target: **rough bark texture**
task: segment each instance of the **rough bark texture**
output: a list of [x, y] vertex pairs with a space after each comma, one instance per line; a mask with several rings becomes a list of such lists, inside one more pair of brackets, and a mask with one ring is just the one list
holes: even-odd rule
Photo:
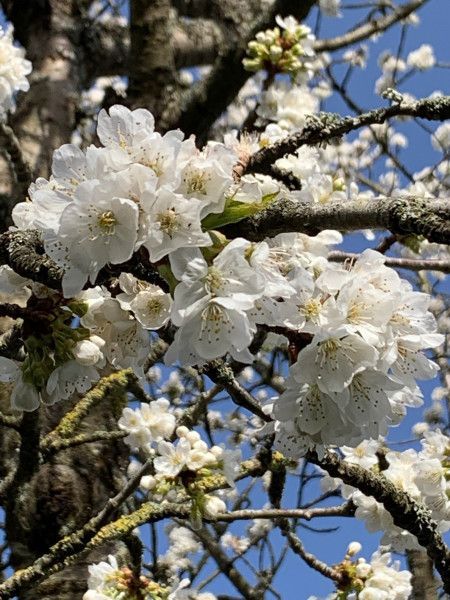
[[25, 4], [17, 1], [5, 2], [5, 9], [8, 17], [14, 24], [16, 37], [26, 49], [28, 58], [33, 62], [33, 71], [30, 91], [23, 96], [12, 119], [12, 125], [21, 143], [25, 156], [36, 174], [47, 176], [50, 168], [53, 149], [69, 141], [75, 124], [76, 105], [80, 90], [81, 78], [80, 71], [82, 64], [77, 43], [80, 35], [80, 16], [75, 1], [65, 2], [61, 0], [42, 0]]
[[412, 581], [413, 592], [412, 593], [411, 600], [436, 600], [438, 586], [434, 574], [433, 563], [424, 551], [415, 550], [407, 552], [408, 566], [413, 576]]
[[177, 95], [178, 87], [172, 38], [175, 22], [175, 17], [170, 0], [131, 0], [130, 5], [131, 10], [130, 17], [131, 44], [130, 53], [130, 80], [128, 94], [132, 106], [148, 108], [153, 114], [160, 130], [166, 129], [170, 113], [174, 111], [175, 106], [178, 100]]
[[[56, 541], [81, 525], [102, 508], [109, 497], [114, 495], [123, 483], [123, 474], [127, 464], [125, 446], [120, 442], [105, 441], [87, 444], [57, 453], [44, 459], [39, 452], [39, 437], [52, 429], [71, 404], [64, 402], [48, 409], [42, 408], [37, 422], [35, 413], [24, 417], [19, 433], [22, 437], [15, 475], [12, 447], [19, 443], [19, 434], [2, 426], [1, 447], [3, 456], [1, 470], [10, 485], [5, 495], [6, 533], [11, 552], [11, 565], [17, 570], [29, 565]], [[14, 24], [16, 37], [24, 46], [33, 65], [30, 91], [21, 97], [11, 122], [24, 154], [36, 175], [48, 176], [54, 149], [69, 141], [76, 122], [76, 111], [80, 93], [89, 76], [83, 69], [82, 35], [84, 23], [80, 16], [80, 2], [59, 0], [41, 0], [28, 3], [16, 1], [4, 2], [4, 8], [8, 17]], [[115, 541], [99, 547], [79, 561], [20, 594], [20, 600], [80, 600], [87, 586], [87, 564], [104, 559], [110, 552], [130, 563], [130, 559], [125, 543]], [[116, 429], [120, 400], [105, 402], [94, 410], [83, 423], [82, 432]], [[53, 269], [50, 265], [50, 271], [43, 270], [51, 282]], [[57, 288], [59, 271], [55, 269], [55, 285]], [[24, 255], [22, 245], [16, 253]]]

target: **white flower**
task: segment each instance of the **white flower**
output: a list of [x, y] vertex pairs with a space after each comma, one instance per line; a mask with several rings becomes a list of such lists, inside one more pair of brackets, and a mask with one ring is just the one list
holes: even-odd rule
[[369, 469], [378, 464], [377, 450], [378, 452], [380, 445], [376, 440], [365, 440], [357, 446], [353, 448], [344, 445], [341, 449], [345, 457], [346, 462], [353, 464], [356, 464], [366, 469]]
[[85, 393], [91, 388], [92, 384], [99, 380], [100, 376], [96, 368], [81, 363], [76, 360], [71, 360], [56, 368], [51, 374], [47, 381], [46, 390], [46, 403], [51, 404], [60, 400], [69, 398], [77, 391], [81, 394]]
[[349, 556], [354, 556], [360, 552], [362, 548], [362, 546], [359, 542], [355, 541], [349, 544], [346, 554]]
[[119, 105], [114, 105], [109, 110], [109, 114], [103, 109], [99, 112], [97, 124], [97, 134], [102, 144], [116, 153], [116, 160], [119, 162], [121, 158], [125, 163], [125, 156], [131, 152], [135, 146], [138, 146], [143, 140], [154, 132], [154, 119], [152, 114], [148, 111], [144, 109], [139, 109], [131, 111], [126, 107]]
[[343, 338], [339, 334], [339, 329], [334, 335], [323, 331], [315, 336], [312, 342], [299, 353], [297, 361], [291, 368], [291, 373], [297, 382], [315, 384], [324, 392], [341, 392], [350, 384], [354, 376], [367, 367], [375, 366], [378, 357], [378, 353], [375, 348], [366, 342], [358, 335], [345, 335], [345, 330], [342, 330]]
[[320, 0], [319, 3], [320, 10], [327, 16], [333, 17], [337, 17], [341, 16], [340, 8], [341, 0]]
[[[165, 438], [169, 438], [172, 434], [175, 428], [175, 416], [169, 412], [170, 403], [165, 399], [161, 398], [147, 404], [141, 403], [138, 409], [125, 408], [118, 424], [122, 430], [130, 432], [131, 435], [126, 440], [132, 447], [144, 447], [148, 444], [154, 442], [158, 442]], [[136, 438], [142, 443], [135, 443]]]
[[119, 277], [119, 284], [124, 293], [118, 294], [117, 299], [123, 309], [132, 311], [136, 318], [145, 329], [158, 329], [167, 323], [170, 317], [170, 312], [172, 304], [172, 300], [171, 296], [163, 291], [160, 287], [138, 279], [129, 273], [121, 273]]
[[74, 198], [62, 212], [60, 226], [57, 236], [62, 252], [47, 246], [47, 250], [63, 267], [66, 261], [75, 270], [66, 270], [63, 279], [63, 290], [66, 297], [71, 297], [80, 291], [88, 278], [94, 283], [100, 269], [108, 263], [119, 264], [131, 258], [137, 240], [138, 210], [136, 203], [127, 198], [117, 196], [117, 182], [115, 178], [101, 182], [94, 180], [85, 182], [79, 185]]
[[429, 44], [422, 44], [419, 48], [414, 51], [410, 52], [407, 57], [407, 66], [421, 70], [426, 70], [431, 68], [435, 65], [436, 61], [434, 54], [433, 49]]
[[132, 318], [130, 314], [122, 309], [118, 301], [103, 294], [99, 287], [82, 292], [79, 297], [88, 304], [88, 311], [81, 319], [81, 325], [88, 328], [93, 334], [102, 338], [106, 343], [102, 350], [103, 354], [112, 365], [118, 368], [132, 367], [138, 376], [143, 376], [142, 367], [148, 352], [150, 344], [148, 334], [139, 322]]
[[104, 366], [105, 362], [102, 350], [106, 342], [98, 336], [94, 335], [87, 339], [77, 342], [73, 350], [75, 360], [80, 364], [86, 366], [91, 366], [96, 365], [100, 367]]
[[17, 274], [7, 265], [0, 265], [0, 302], [12, 302], [21, 306], [26, 306], [27, 301], [31, 294], [30, 285], [33, 283], [29, 280], [24, 278]]
[[447, 151], [450, 147], [450, 122], [446, 122], [439, 125], [439, 126], [435, 131], [431, 138], [432, 146], [438, 151], [443, 152]]
[[28, 91], [30, 86], [26, 76], [30, 74], [32, 70], [31, 62], [24, 58], [25, 54], [24, 49], [14, 45], [13, 34], [13, 29], [11, 25], [6, 29], [0, 28], [0, 113], [4, 113], [15, 109], [15, 103], [14, 96], [17, 91]]
[[39, 392], [30, 384], [24, 381], [19, 364], [12, 360], [5, 357], [0, 356], [0, 382], [7, 383], [14, 383], [14, 387], [10, 399], [11, 407], [16, 410], [30, 412], [35, 410], [39, 407], [41, 398]]
[[165, 441], [160, 441], [157, 448], [158, 454], [154, 461], [154, 467], [156, 472], [167, 477], [175, 477], [186, 467], [191, 450], [191, 446], [187, 439], [182, 438], [175, 444]]
[[[104, 587], [107, 586], [108, 580], [116, 575], [119, 569], [117, 559], [112, 555], [108, 555], [108, 562], [102, 560], [100, 563], [89, 565], [88, 569], [89, 573], [88, 584], [90, 590], [94, 590], [100, 593]], [[85, 594], [82, 600], [87, 600], [94, 597]]]
[[186, 198], [180, 194], [175, 193], [166, 187], [162, 187], [157, 191], [156, 195], [152, 193], [144, 194], [142, 201], [143, 208], [145, 212], [146, 224], [146, 237], [143, 244], [149, 251], [151, 261], [155, 262], [177, 249], [195, 246], [202, 247], [211, 245], [210, 236], [201, 230], [200, 216], [203, 206], [201, 202], [194, 198]]
[[205, 516], [212, 518], [216, 518], [220, 514], [226, 513], [226, 506], [225, 502], [216, 496], [208, 495], [205, 498], [204, 508], [204, 512]]
[[222, 144], [216, 143], [210, 143], [199, 153], [195, 148], [194, 140], [187, 140], [178, 156], [178, 168], [180, 168], [180, 184], [176, 191], [188, 198], [195, 198], [202, 202], [201, 218], [212, 212], [217, 213], [222, 212], [226, 200], [225, 192], [233, 182], [232, 169], [237, 159], [236, 155]]
[[306, 122], [307, 115], [316, 113], [318, 109], [318, 100], [310, 91], [306, 86], [296, 86], [288, 85], [283, 82], [278, 82], [261, 94], [261, 102], [257, 108], [257, 112], [260, 117], [276, 122], [278, 126], [285, 130], [299, 130], [303, 128]]
[[[252, 269], [244, 254], [249, 243], [242, 239], [238, 238], [228, 244], [224, 250], [214, 259], [212, 266], [208, 265], [199, 251], [175, 253], [170, 256], [173, 273], [181, 282], [175, 289], [172, 322], [180, 327], [171, 346], [166, 355], [166, 365], [178, 359], [184, 364], [192, 364], [225, 355], [228, 351], [235, 354], [246, 350], [251, 342], [255, 326], [251, 324], [245, 312], [253, 307], [255, 300], [262, 296], [264, 289], [264, 278]], [[242, 358], [248, 361], [251, 356], [248, 352]]]

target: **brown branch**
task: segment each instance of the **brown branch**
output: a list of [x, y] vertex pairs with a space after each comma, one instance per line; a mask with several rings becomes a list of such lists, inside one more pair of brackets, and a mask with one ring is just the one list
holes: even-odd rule
[[166, 130], [169, 115], [173, 112], [177, 94], [177, 87], [176, 69], [172, 42], [175, 22], [170, 0], [130, 0], [130, 45], [129, 78], [128, 96], [133, 107], [146, 107], [154, 114], [157, 125], [160, 130]]
[[216, 521], [232, 522], [237, 520], [258, 519], [276, 519], [281, 517], [288, 518], [292, 518], [309, 520], [320, 517], [353, 516], [355, 509], [353, 503], [348, 502], [338, 506], [322, 507], [311, 509], [289, 509], [285, 508], [275, 509], [277, 508], [255, 510], [251, 509], [236, 510], [229, 513], [216, 515]]
[[302, 558], [306, 564], [326, 577], [330, 579], [339, 585], [343, 582], [343, 574], [318, 559], [315, 555], [306, 551], [303, 544], [298, 536], [292, 532], [288, 520], [284, 518], [280, 518], [277, 523], [282, 534], [287, 540], [292, 551]]
[[325, 229], [352, 231], [362, 229], [388, 229], [393, 233], [404, 235], [413, 234], [422, 235], [430, 241], [442, 244], [450, 244], [450, 202], [444, 201], [409, 197], [371, 199], [365, 202], [359, 200], [344, 202], [331, 202], [324, 205], [293, 201], [285, 198], [276, 201], [266, 209], [250, 218], [241, 221], [236, 225], [226, 227], [222, 230], [229, 237], [244, 237], [252, 241], [262, 240], [267, 236], [273, 236], [283, 232], [297, 231], [313, 235]]
[[450, 554], [438, 530], [437, 523], [432, 519], [428, 510], [423, 506], [418, 504], [405, 492], [397, 487], [390, 481], [381, 475], [377, 475], [356, 465], [352, 465], [340, 460], [336, 454], [327, 453], [321, 460], [314, 451], [307, 454], [308, 460], [325, 470], [330, 476], [339, 478], [346, 484], [351, 485], [381, 503], [391, 515], [395, 524], [399, 527], [408, 531], [416, 537], [420, 545], [426, 548], [428, 555], [433, 561], [436, 568], [442, 578], [444, 589], [448, 594], [450, 590]]
[[22, 200], [26, 196], [29, 186], [33, 179], [33, 174], [29, 164], [25, 158], [19, 141], [12, 128], [4, 123], [0, 123], [0, 147], [6, 154], [16, 178], [14, 201]]
[[43, 245], [38, 232], [34, 230], [17, 231], [9, 231], [0, 235], [0, 264], [7, 264], [18, 274], [24, 277], [43, 284], [53, 289], [60, 290], [63, 273], [44, 253]]
[[[439, 271], [446, 273], [450, 273], [450, 261], [443, 259], [414, 259], [395, 257], [386, 257], [384, 262], [389, 267], [406, 269], [416, 271], [426, 270]], [[356, 260], [360, 255], [356, 253], [334, 251], [329, 253], [328, 260], [335, 262], [344, 262], [348, 260]]]
[[[87, 88], [95, 78], [106, 76], [124, 76], [129, 74], [130, 44], [129, 28], [113, 22], [107, 22], [94, 25], [88, 29], [83, 39], [83, 51], [86, 56], [99, 56], [103, 58], [97, 61], [87, 60], [85, 66], [84, 81]], [[178, 21], [174, 27], [172, 42], [175, 64], [176, 68], [182, 68], [213, 63], [223, 46], [224, 38], [222, 31], [212, 19], [198, 19], [194, 21]]]
[[[17, 572], [0, 585], [0, 600], [6, 600], [18, 594], [22, 589], [26, 589], [44, 579], [50, 575], [63, 569], [97, 546], [116, 539], [125, 537], [137, 527], [145, 523], [157, 522], [167, 517], [177, 516], [185, 518], [189, 516], [189, 506], [187, 500], [182, 504], [147, 502], [131, 514], [123, 516], [109, 524], [103, 525], [125, 500], [136, 488], [140, 479], [147, 471], [152, 461], [147, 461], [142, 468], [128, 483], [122, 491], [108, 501], [105, 507], [93, 517], [79, 530], [61, 539], [31, 565]], [[200, 492], [206, 493], [229, 486], [224, 477], [213, 476], [204, 480], [198, 486]], [[265, 469], [259, 460], [253, 459], [242, 464], [239, 479], [249, 476], [260, 476]]]
[[333, 51], [340, 49], [359, 42], [377, 33], [383, 32], [408, 16], [413, 12], [423, 6], [428, 0], [413, 0], [412, 2], [396, 7], [392, 13], [375, 20], [369, 20], [362, 25], [342, 35], [333, 38], [317, 40], [314, 47], [316, 52]]
[[287, 154], [291, 154], [304, 145], [316, 145], [323, 144], [359, 128], [373, 124], [381, 124], [393, 117], [400, 116], [418, 117], [423, 119], [440, 121], [450, 118], [450, 96], [439, 96], [420, 100], [410, 103], [404, 102], [387, 107], [372, 110], [357, 116], [342, 117], [333, 113], [322, 113], [312, 116], [306, 127], [301, 131], [293, 134], [257, 152], [250, 158], [246, 171], [267, 174], [271, 174], [275, 161]]
[[437, 590], [438, 586], [434, 574], [433, 563], [424, 551], [418, 550], [409, 550], [407, 553], [408, 568], [412, 574], [412, 594], [409, 600], [436, 600], [437, 596]]
[[218, 359], [210, 362], [207, 366], [202, 368], [202, 372], [210, 378], [215, 383], [223, 387], [229, 394], [233, 401], [238, 405], [246, 409], [263, 420], [264, 422], [268, 422], [272, 420], [270, 416], [265, 414], [261, 407], [249, 392], [236, 380], [232, 370], [223, 360]]
[[219, 543], [215, 540], [206, 527], [196, 530], [192, 530], [195, 535], [201, 542], [212, 558], [213, 558], [222, 574], [226, 576], [234, 586], [242, 595], [245, 600], [260, 600], [260, 593], [250, 585], [240, 572], [233, 566], [233, 562], [222, 549]]
[[93, 443], [101, 441], [114, 441], [122, 439], [127, 436], [127, 432], [121, 431], [95, 431], [93, 432], [80, 434], [70, 438], [59, 438], [51, 441], [51, 442], [44, 445], [41, 444], [41, 448], [44, 458], [51, 456], [61, 451], [88, 443]]

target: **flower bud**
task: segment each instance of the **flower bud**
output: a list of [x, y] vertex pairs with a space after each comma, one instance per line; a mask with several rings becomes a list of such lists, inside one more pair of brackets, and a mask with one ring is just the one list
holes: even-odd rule
[[224, 501], [219, 498], [215, 496], [207, 496], [205, 498], [204, 509], [204, 513], [206, 517], [216, 518], [218, 514], [226, 512], [226, 505]]

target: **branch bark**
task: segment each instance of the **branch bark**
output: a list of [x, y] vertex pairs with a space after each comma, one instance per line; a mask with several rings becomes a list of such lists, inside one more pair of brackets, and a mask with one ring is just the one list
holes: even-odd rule
[[413, 0], [413, 1], [402, 5], [395, 8], [392, 13], [388, 15], [375, 20], [370, 20], [359, 27], [342, 35], [332, 38], [317, 40], [314, 47], [316, 52], [333, 51], [340, 49], [359, 42], [375, 34], [385, 31], [398, 22], [404, 19], [412, 13], [422, 7], [428, 0]]
[[333, 202], [323, 205], [299, 202], [283, 198], [274, 202], [266, 209], [257, 214], [234, 225], [225, 227], [223, 231], [229, 237], [244, 237], [252, 241], [259, 241], [268, 236], [274, 236], [280, 233], [294, 231], [314, 235], [325, 229], [352, 231], [362, 229], [388, 229], [394, 233], [402, 235], [422, 235], [430, 241], [442, 244], [450, 244], [450, 203], [444, 200], [440, 201], [409, 196], [400, 198], [380, 198], [362, 202], [357, 200], [343, 203]]
[[406, 116], [431, 120], [442, 121], [450, 118], [450, 96], [439, 96], [432, 98], [426, 98], [411, 103], [403, 102], [384, 108], [375, 109], [354, 117], [344, 117], [331, 113], [320, 113], [312, 117], [309, 123], [302, 131], [293, 134], [257, 152], [250, 158], [246, 171], [273, 175], [273, 166], [276, 160], [287, 154], [291, 154], [304, 145], [316, 145], [325, 143], [364, 126], [383, 123], [393, 117]]
[[365, 494], [374, 498], [383, 505], [393, 518], [395, 525], [415, 535], [420, 545], [426, 549], [428, 555], [433, 562], [442, 579], [445, 592], [450, 593], [450, 554], [438, 530], [437, 523], [431, 519], [429, 511], [417, 503], [405, 492], [395, 486], [392, 482], [380, 475], [375, 474], [356, 465], [352, 465], [340, 460], [335, 454], [327, 453], [321, 460], [314, 451], [307, 455], [308, 460], [325, 470], [330, 476], [340, 478], [344, 483], [354, 486]]

